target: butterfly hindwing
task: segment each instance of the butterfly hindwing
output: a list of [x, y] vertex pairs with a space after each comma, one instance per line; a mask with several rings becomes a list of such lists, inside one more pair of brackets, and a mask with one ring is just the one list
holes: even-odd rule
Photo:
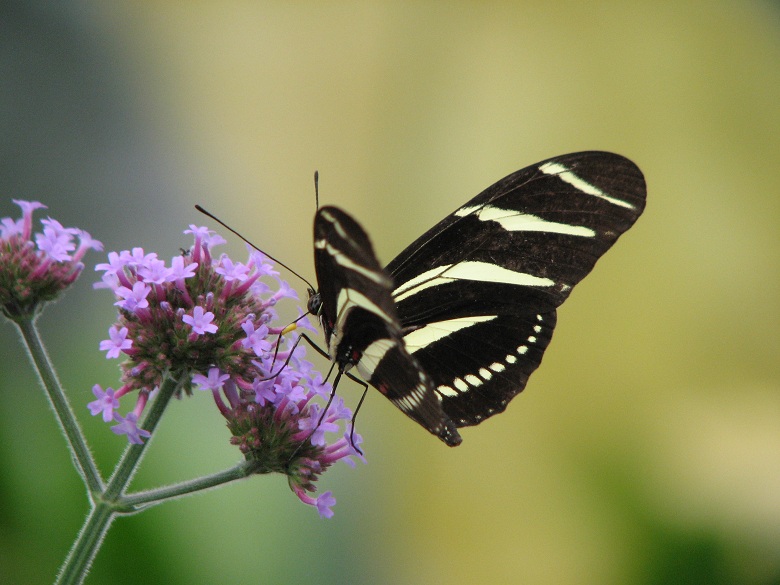
[[556, 323], [556, 312], [531, 315], [503, 314], [492, 316], [463, 317], [439, 322], [432, 322], [407, 334], [405, 338], [408, 349], [432, 379], [445, 412], [459, 427], [477, 424], [486, 418], [503, 411], [510, 400], [525, 387], [528, 377], [539, 365]]

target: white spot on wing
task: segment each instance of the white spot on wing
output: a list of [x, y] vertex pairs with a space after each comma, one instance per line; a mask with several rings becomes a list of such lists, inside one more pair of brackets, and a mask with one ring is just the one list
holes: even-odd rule
[[356, 272], [381, 285], [389, 287], [392, 286], [392, 282], [384, 273], [375, 271], [356, 263], [345, 254], [324, 239], [321, 239], [314, 242], [315, 248], [325, 250], [337, 264], [349, 270]]
[[606, 194], [595, 186], [589, 183], [576, 175], [566, 167], [558, 163], [552, 162], [547, 162], [539, 167], [539, 170], [548, 175], [556, 175], [563, 181], [571, 185], [583, 193], [600, 198], [613, 204], [630, 209], [635, 209], [635, 207], [627, 202], [610, 196]]
[[419, 408], [427, 391], [427, 386], [422, 382], [416, 386], [404, 397], [392, 400], [396, 406], [405, 412], [410, 412]]
[[435, 322], [430, 323], [405, 335], [404, 339], [408, 352], [413, 353], [456, 332], [475, 325], [495, 319], [497, 315], [490, 315], [486, 316], [480, 316], [459, 318]]
[[554, 233], [585, 237], [595, 237], [596, 231], [584, 226], [576, 226], [550, 221], [534, 215], [521, 213], [514, 210], [510, 210], [488, 205], [476, 206], [464, 207], [456, 211], [455, 215], [463, 217], [472, 214], [481, 221], [495, 221], [505, 230], [514, 232], [518, 231]]
[[472, 386], [477, 387], [483, 384], [483, 380], [481, 380], [478, 376], [471, 374], [469, 374], [465, 376], [465, 380]]
[[393, 293], [396, 303], [428, 288], [445, 284], [458, 280], [468, 280], [525, 286], [544, 287], [550, 287], [556, 284], [553, 280], [507, 269], [501, 266], [485, 262], [469, 261], [450, 265], [443, 265], [425, 272], [399, 286]]
[[388, 315], [361, 293], [353, 289], [348, 288], [344, 288], [339, 291], [337, 302], [337, 326], [342, 325], [348, 313], [352, 308], [359, 307], [375, 314], [385, 320], [391, 323], [393, 322], [392, 318]]
[[334, 326], [329, 343], [329, 353], [332, 357], [336, 355], [338, 347], [340, 343], [345, 323], [350, 311], [354, 308], [359, 307], [378, 316], [395, 327], [395, 323], [393, 319], [372, 302], [364, 295], [353, 289], [344, 288], [339, 291], [337, 299], [337, 312]]
[[374, 372], [386, 353], [396, 345], [396, 341], [391, 339], [384, 338], [379, 339], [368, 346], [364, 351], [360, 360], [357, 365], [358, 373], [366, 380], [370, 380]]
[[442, 385], [437, 387], [438, 393], [441, 395], [449, 397], [457, 397], [460, 393], [456, 390], [449, 386]]
[[346, 232], [343, 227], [338, 221], [330, 212], [326, 211], [320, 211], [320, 216], [327, 221], [332, 224], [338, 235], [345, 240], [352, 242], [352, 240]]

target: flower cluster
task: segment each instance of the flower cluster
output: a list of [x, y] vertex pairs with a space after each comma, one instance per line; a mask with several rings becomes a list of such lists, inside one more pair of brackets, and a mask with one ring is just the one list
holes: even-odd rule
[[82, 258], [89, 249], [102, 250], [102, 244], [84, 231], [76, 228], [66, 228], [52, 218], [42, 219], [43, 231], [33, 234], [33, 212], [37, 209], [46, 209], [45, 205], [34, 201], [12, 200], [22, 208], [22, 216], [18, 221], [8, 217], [0, 219], [0, 307], [6, 316], [15, 320], [36, 317], [45, 302], [53, 300], [77, 278], [83, 269]]
[[[360, 436], [347, 437], [340, 424], [351, 420], [351, 411], [335, 396], [324, 416], [320, 404], [331, 395], [331, 388], [304, 358], [305, 350], [285, 334], [291, 327], [274, 327], [275, 304], [283, 298], [296, 298], [295, 292], [283, 281], [262, 254], [250, 248], [248, 263], [233, 262], [227, 255], [212, 257], [211, 249], [225, 240], [206, 228], [189, 226], [195, 241], [191, 250], [173, 258], [170, 264], [141, 249], [108, 253], [108, 262], [95, 267], [105, 274], [95, 288], [108, 288], [114, 292], [120, 316], [100, 345], [107, 358], [127, 357], [122, 366], [122, 386], [118, 389], [93, 387], [96, 400], [88, 405], [93, 415], [102, 414], [105, 422], [115, 422], [114, 433], [126, 435], [131, 443], [140, 443], [150, 434], [137, 426], [150, 395], [161, 385], [165, 376], [184, 382], [181, 391], [189, 396], [194, 388], [211, 392], [218, 408], [227, 421], [233, 440], [256, 473], [280, 472], [286, 474], [291, 488], [304, 503], [316, 506], [321, 516], [329, 517], [335, 501], [329, 491], [312, 498], [317, 478], [338, 459], [354, 465], [351, 456], [363, 457], [355, 448]], [[117, 412], [121, 396], [136, 392], [137, 401], [133, 410], [123, 417]], [[342, 431], [342, 437], [329, 444], [326, 432]], [[295, 326], [312, 327], [304, 316]], [[274, 288], [265, 282], [270, 279], [275, 282]]]

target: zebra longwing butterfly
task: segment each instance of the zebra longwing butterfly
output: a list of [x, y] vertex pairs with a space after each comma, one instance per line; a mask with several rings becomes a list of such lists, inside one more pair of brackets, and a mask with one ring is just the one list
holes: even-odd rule
[[458, 427], [474, 425], [504, 410], [511, 399], [524, 389], [529, 376], [540, 364], [556, 323], [556, 309], [622, 233], [629, 229], [644, 210], [646, 191], [644, 177], [636, 165], [622, 156], [605, 152], [582, 152], [555, 157], [514, 172], [480, 193], [418, 238], [383, 269], [377, 260], [367, 234], [355, 220], [337, 207], [321, 207], [314, 219], [315, 268], [320, 291], [310, 293], [309, 310], [320, 318], [331, 357], [342, 374], [355, 366], [362, 377], [417, 423], [452, 447], [461, 443]]

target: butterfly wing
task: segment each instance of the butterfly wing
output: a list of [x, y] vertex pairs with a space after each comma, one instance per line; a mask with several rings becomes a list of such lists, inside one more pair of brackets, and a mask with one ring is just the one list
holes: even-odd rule
[[459, 444], [461, 439], [453, 423], [444, 413], [430, 378], [406, 349], [391, 293], [393, 287], [391, 279], [378, 262], [366, 232], [347, 214], [335, 207], [323, 207], [317, 211], [314, 224], [315, 238], [315, 268], [320, 289], [320, 317], [331, 357], [343, 373], [355, 365], [363, 378], [387, 397], [408, 416], [451, 446]]
[[646, 189], [641, 171], [629, 159], [607, 152], [582, 152], [556, 157], [522, 169], [500, 180], [434, 226], [398, 255], [386, 268], [396, 284], [393, 294], [407, 349], [433, 381], [445, 412], [459, 426], [473, 425], [505, 409], [510, 399], [524, 389], [529, 375], [538, 367], [556, 324], [556, 309], [622, 233], [631, 227], [644, 209]]

